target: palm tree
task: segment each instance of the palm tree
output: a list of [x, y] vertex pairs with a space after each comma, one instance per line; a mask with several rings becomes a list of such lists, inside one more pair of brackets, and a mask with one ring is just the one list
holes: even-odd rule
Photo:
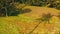
[[35, 27], [29, 34], [30, 34], [38, 27], [40, 23], [48, 21], [48, 24], [49, 22], [50, 24], [49, 19], [52, 18], [53, 14], [52, 16], [49, 12], [48, 14], [43, 14], [41, 18], [35, 19], [38, 20], [39, 20], [39, 22]]

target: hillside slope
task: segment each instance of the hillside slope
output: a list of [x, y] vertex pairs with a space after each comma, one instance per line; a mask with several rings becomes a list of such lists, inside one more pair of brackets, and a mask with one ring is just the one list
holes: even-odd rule
[[30, 13], [26, 13], [25, 15], [31, 17], [38, 17], [42, 15], [43, 13], [47, 14], [45, 13], [50, 13], [54, 15], [57, 15], [60, 11], [60, 10], [54, 9], [54, 8], [42, 7], [30, 6], [29, 6], [24, 7], [31, 10], [31, 12]]
[[[39, 28], [36, 28], [32, 34], [59, 34], [60, 28], [60, 24], [59, 26], [60, 22], [59, 19], [55, 16], [53, 16], [50, 20], [51, 24], [45, 23], [45, 26], [44, 23], [42, 23], [37, 27]], [[42, 7], [31, 6], [27, 6], [23, 9], [27, 9], [25, 8], [32, 10], [30, 11], [32, 12], [23, 14], [24, 16], [31, 17], [36, 19], [42, 16], [42, 14], [46, 13], [44, 14], [51, 13], [53, 15], [58, 15], [58, 14], [60, 11], [60, 10], [54, 9], [55, 8]], [[32, 29], [33, 31], [34, 27], [40, 22], [36, 22], [34, 21], [32, 22], [23, 24], [25, 25], [25, 27], [23, 27], [23, 25], [21, 26], [26, 29], [23, 30], [23, 31], [26, 30], [24, 31], [28, 33], [25, 34], [28, 34]], [[21, 25], [23, 23], [19, 24]], [[27, 21], [28, 21], [28, 20], [27, 19]]]
[[[33, 34], [59, 34], [60, 30], [60, 19], [57, 18], [59, 17], [53, 16], [50, 20], [50, 24], [47, 23], [47, 21], [45, 22], [40, 23], [41, 22], [36, 20], [37, 19], [43, 15], [41, 14], [47, 13], [45, 14], [50, 13], [54, 15], [57, 15], [58, 14], [60, 10], [58, 10], [53, 8], [41, 7], [31, 6], [27, 6], [24, 8], [22, 9], [27, 9], [25, 8], [32, 10], [30, 12], [22, 14], [20, 14], [17, 16], [4, 17], [0, 17], [0, 24], [1, 22], [0, 27], [1, 25], [0, 30], [0, 34], [11, 34], [9, 33], [14, 34], [28, 34], [34, 29], [37, 24], [38, 26], [32, 33]], [[40, 24], [38, 25], [39, 22]]]

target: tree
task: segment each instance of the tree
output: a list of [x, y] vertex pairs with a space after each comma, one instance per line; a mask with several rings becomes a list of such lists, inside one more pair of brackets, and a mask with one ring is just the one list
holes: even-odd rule
[[7, 0], [9, 1], [5, 0], [0, 0], [0, 14], [2, 15], [3, 13], [3, 16], [7, 16], [6, 17], [13, 14], [17, 14], [19, 12], [17, 11], [16, 10], [16, 9], [14, 5], [15, 1], [16, 0]]
[[7, 15], [7, 6], [6, 8], [7, 4], [6, 2], [8, 1], [4, 0], [6, 1], [2, 0], [0, 2], [1, 2], [0, 5], [2, 5], [2, 7], [0, 7], [2, 9], [4, 9], [5, 13], [6, 17]]
[[43, 14], [42, 17], [37, 19], [39, 22], [35, 27], [29, 34], [30, 34], [38, 27], [40, 23], [45, 22], [49, 21], [48, 22], [48, 24], [49, 22], [50, 24], [49, 19], [52, 18], [53, 14], [52, 16], [49, 12], [48, 14]]

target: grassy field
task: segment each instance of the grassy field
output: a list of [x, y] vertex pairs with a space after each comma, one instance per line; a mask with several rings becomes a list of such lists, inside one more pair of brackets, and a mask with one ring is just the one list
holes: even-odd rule
[[[27, 5], [24, 9], [28, 8], [29, 9], [32, 11], [29, 13], [19, 14], [21, 15], [16, 16], [4, 17], [0, 17], [0, 34], [29, 34], [39, 22], [39, 21], [34, 20], [37, 19], [41, 17], [43, 15], [41, 14], [47, 13], [45, 14], [50, 13], [53, 15], [58, 15], [58, 14], [60, 11], [60, 10], [54, 9], [55, 8], [42, 7], [28, 6]], [[39, 24], [39, 26], [31, 33], [34, 34], [59, 34], [60, 30], [60, 19], [57, 18], [59, 17], [53, 16], [50, 20], [50, 24], [46, 23], [48, 22], [43, 22]]]
[[0, 34], [21, 34], [19, 33], [22, 28], [20, 28], [20, 25], [23, 25], [21, 24], [18, 25], [18, 23], [22, 22], [23, 23], [27, 23], [35, 21], [34, 20], [34, 18], [27, 17], [23, 15], [18, 15], [20, 16], [16, 16], [4, 17], [0, 17]]

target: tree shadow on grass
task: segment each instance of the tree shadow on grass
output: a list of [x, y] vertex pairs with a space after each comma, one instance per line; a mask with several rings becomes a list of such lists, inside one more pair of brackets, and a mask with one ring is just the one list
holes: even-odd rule
[[21, 9], [23, 10], [16, 11], [9, 16], [17, 16], [19, 14], [23, 14], [31, 12], [31, 9], [27, 8], [25, 9]]
[[31, 9], [27, 8], [25, 9], [20, 9], [17, 11], [13, 11], [10, 15], [8, 14], [10, 16], [18, 16], [18, 14], [22, 14], [31, 12]]
[[[31, 9], [27, 8], [25, 9], [21, 10], [23, 9], [15, 10], [10, 10], [12, 11], [8, 10], [7, 15], [8, 16], [19, 16], [17, 15], [27, 13], [31, 12]], [[0, 17], [5, 17], [6, 15], [5, 9], [3, 12], [1, 9], [0, 13]]]
[[25, 10], [24, 8], [21, 12], [20, 10], [20, 14], [29, 13], [32, 11], [31, 9], [27, 8]]

